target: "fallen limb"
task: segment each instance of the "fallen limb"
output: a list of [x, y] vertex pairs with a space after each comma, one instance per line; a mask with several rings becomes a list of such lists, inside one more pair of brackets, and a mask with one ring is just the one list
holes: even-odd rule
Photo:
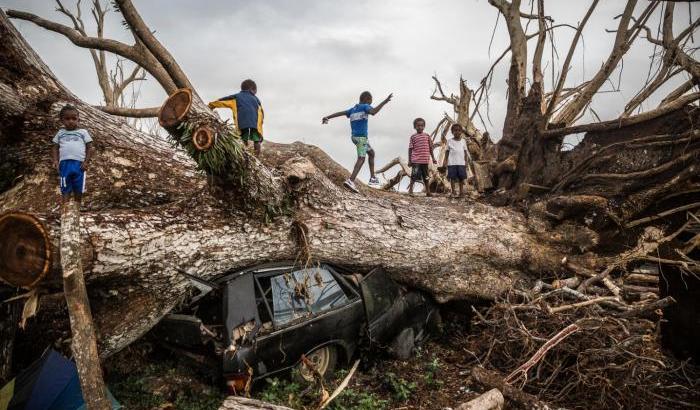
[[603, 296], [605, 297], [600, 297], [580, 302], [567, 305], [559, 306], [552, 308], [548, 308], [549, 313], [559, 313], [568, 310], [600, 303], [602, 302], [615, 301], [619, 301], [619, 298], [616, 296]]
[[501, 410], [504, 404], [504, 398], [502, 393], [497, 388], [493, 388], [474, 399], [457, 407], [456, 410]]
[[358, 358], [355, 362], [349, 372], [339, 385], [328, 398], [324, 401], [320, 407], [320, 409], [324, 409], [346, 388], [349, 382], [353, 376], [359, 364], [360, 360]]
[[669, 296], [651, 303], [639, 306], [634, 307], [626, 311], [619, 314], [620, 317], [628, 318], [631, 317], [642, 317], [658, 309], [662, 309], [676, 303], [676, 301], [673, 297]]
[[265, 410], [293, 410], [291, 408], [276, 405], [258, 400], [235, 396], [229, 396], [224, 401], [219, 408], [219, 410], [258, 410], [262, 409]]
[[521, 376], [527, 381], [527, 372], [544, 357], [545, 354], [563, 340], [572, 334], [580, 330], [580, 328], [577, 324], [573, 323], [560, 331], [537, 350], [533, 356], [519, 367], [508, 375], [504, 380], [505, 383], [511, 384]]

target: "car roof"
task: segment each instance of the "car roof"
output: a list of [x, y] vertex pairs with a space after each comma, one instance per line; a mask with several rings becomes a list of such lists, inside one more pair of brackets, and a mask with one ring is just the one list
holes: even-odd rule
[[[232, 278], [249, 273], [258, 273], [271, 272], [281, 270], [288, 268], [301, 267], [301, 264], [292, 260], [288, 260], [282, 261], [254, 265], [245, 269], [230, 271], [213, 280], [216, 283], [221, 283], [229, 280]], [[313, 263], [308, 265], [328, 265], [334, 268], [336, 267], [323, 261], [313, 261]]]

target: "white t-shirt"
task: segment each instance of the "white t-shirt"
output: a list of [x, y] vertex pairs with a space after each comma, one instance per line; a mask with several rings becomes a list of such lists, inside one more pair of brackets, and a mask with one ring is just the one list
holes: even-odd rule
[[83, 129], [68, 130], [64, 129], [60, 129], [53, 139], [54, 143], [59, 145], [59, 161], [68, 160], [76, 160], [81, 162], [85, 160], [85, 145], [93, 141], [87, 130]]
[[447, 146], [449, 151], [448, 156], [448, 166], [459, 165], [466, 165], [465, 158], [465, 150], [469, 156], [466, 143], [464, 139], [456, 140], [453, 138], [447, 139]]

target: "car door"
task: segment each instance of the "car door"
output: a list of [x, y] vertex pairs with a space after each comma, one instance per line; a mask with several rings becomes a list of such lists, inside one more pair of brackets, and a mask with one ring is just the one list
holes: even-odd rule
[[385, 343], [405, 326], [404, 313], [407, 309], [406, 302], [401, 289], [381, 268], [375, 268], [360, 281], [360, 288], [366, 314], [368, 335], [371, 343]]
[[290, 367], [298, 362], [302, 354], [308, 353], [316, 347], [330, 342], [356, 339], [362, 320], [361, 299], [344, 289], [325, 266], [306, 268], [297, 268], [269, 276], [270, 295], [269, 306], [272, 311], [274, 330], [268, 334], [260, 335], [256, 341], [259, 360], [264, 361], [267, 372], [272, 372]]

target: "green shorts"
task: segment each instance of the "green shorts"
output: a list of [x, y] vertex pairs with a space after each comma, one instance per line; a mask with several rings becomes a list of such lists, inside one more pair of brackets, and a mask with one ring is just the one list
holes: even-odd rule
[[351, 136], [351, 140], [356, 147], [357, 155], [359, 157], [365, 157], [368, 151], [372, 151], [372, 148], [368, 142], [368, 137], [364, 136]]
[[263, 139], [262, 135], [256, 130], [258, 129], [250, 128], [246, 128], [241, 130], [241, 137], [243, 141], [246, 141], [261, 142]]

